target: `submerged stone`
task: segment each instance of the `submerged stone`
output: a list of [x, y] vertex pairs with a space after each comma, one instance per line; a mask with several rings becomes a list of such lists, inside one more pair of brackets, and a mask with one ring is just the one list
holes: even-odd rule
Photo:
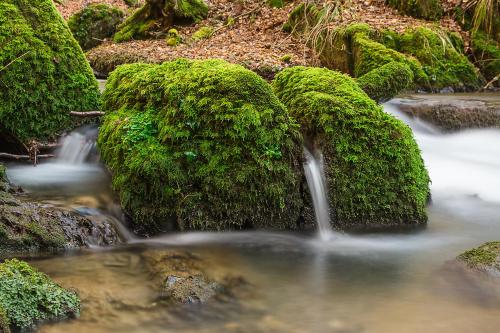
[[470, 269], [474, 271], [485, 273], [491, 276], [500, 278], [500, 241], [493, 241], [485, 243], [478, 247], [467, 251], [461, 254], [457, 257], [458, 261], [463, 263]]
[[410, 128], [400, 121], [389, 115], [363, 92], [353, 79], [346, 75], [323, 68], [308, 68], [298, 66], [284, 70], [276, 76], [273, 86], [277, 95], [300, 124], [305, 137], [309, 139], [310, 145], [322, 151], [325, 158], [325, 170], [330, 206], [331, 220], [335, 227], [346, 229], [378, 229], [424, 225], [428, 221], [425, 208], [429, 197], [429, 177]]
[[103, 160], [113, 174], [113, 186], [118, 192], [125, 211], [132, 217], [134, 229], [141, 233], [153, 233], [166, 230], [196, 230], [267, 229], [296, 229], [303, 201], [300, 193], [301, 180], [301, 137], [296, 123], [289, 115], [268, 84], [256, 74], [239, 66], [220, 60], [192, 61], [181, 59], [159, 65], [135, 64], [119, 66], [110, 76], [103, 97], [103, 109], [106, 113], [100, 130], [98, 142]]
[[5, 0], [0, 3], [0, 83], [1, 87], [0, 92], [0, 125], [0, 142], [4, 135], [16, 137], [25, 143], [30, 139], [45, 139], [75, 124], [69, 113], [71, 111], [97, 110], [99, 96], [98, 85], [84, 54], [51, 0]]
[[64, 289], [57, 285], [47, 276], [31, 267], [26, 263], [15, 259], [3, 261], [0, 265], [0, 327], [4, 333], [9, 332], [9, 326], [14, 329], [19, 330], [33, 329], [40, 322], [59, 320], [78, 317], [80, 310], [80, 301], [76, 293]]

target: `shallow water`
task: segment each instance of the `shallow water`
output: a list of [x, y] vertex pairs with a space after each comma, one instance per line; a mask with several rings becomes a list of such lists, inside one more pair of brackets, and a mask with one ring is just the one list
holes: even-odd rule
[[[77, 288], [83, 300], [81, 319], [63, 323], [43, 325], [40, 332], [207, 332], [319, 332], [498, 332], [500, 325], [500, 288], [498, 284], [485, 289], [473, 284], [445, 264], [463, 251], [487, 241], [500, 240], [500, 130], [476, 130], [443, 135], [428, 125], [407, 119], [412, 127], [433, 181], [431, 188], [433, 200], [428, 209], [429, 223], [425, 230], [406, 233], [354, 235], [339, 234], [327, 241], [308, 235], [260, 232], [172, 234], [146, 240], [136, 239], [116, 249], [93, 249], [56, 257], [31, 260], [32, 264], [47, 273], [63, 286]], [[237, 302], [182, 306], [176, 309], [162, 307], [155, 304], [156, 290], [142, 260], [143, 251], [161, 251], [170, 248], [183, 248], [197, 253], [210, 262], [210, 273], [217, 274], [227, 272], [244, 276], [251, 284], [251, 293]], [[72, 192], [77, 185], [67, 186], [69, 193], [59, 196], [64, 205], [105, 207], [109, 183], [99, 181], [99, 186], [83, 192]], [[30, 188], [33, 195], [52, 199], [50, 186]], [[405, 100], [395, 100], [386, 105], [387, 111], [398, 115], [397, 105]], [[79, 183], [87, 184], [88, 178], [80, 177]]]

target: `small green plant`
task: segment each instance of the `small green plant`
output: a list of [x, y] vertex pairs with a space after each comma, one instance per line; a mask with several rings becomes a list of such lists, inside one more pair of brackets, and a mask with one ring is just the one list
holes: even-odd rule
[[176, 46], [180, 44], [181, 42], [181, 38], [179, 33], [175, 28], [174, 30], [173, 28], [168, 30], [166, 42], [168, 46]]
[[209, 38], [213, 35], [214, 31], [215, 30], [211, 27], [206, 26], [202, 27], [192, 34], [192, 39], [196, 41]]
[[[24, 262], [14, 259], [0, 263], [0, 309], [3, 309], [4, 319], [7, 318], [11, 326], [21, 329], [32, 329], [38, 322], [52, 320], [78, 317], [80, 309], [80, 302], [78, 296], [73, 292], [65, 290], [56, 284], [46, 275], [37, 271]], [[2, 320], [0, 312], [0, 321]]]
[[288, 54], [284, 55], [280, 58], [281, 61], [286, 63], [290, 63], [292, 59], [292, 55]]

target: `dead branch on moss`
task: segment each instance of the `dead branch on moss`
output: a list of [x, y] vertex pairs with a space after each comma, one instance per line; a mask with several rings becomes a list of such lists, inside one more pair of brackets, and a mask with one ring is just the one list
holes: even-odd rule
[[[28, 155], [19, 155], [15, 154], [5, 153], [0, 152], [0, 159], [9, 160], [31, 160], [31, 157]], [[56, 156], [52, 154], [40, 154], [42, 155], [37, 155], [37, 159], [39, 159], [52, 158]]]
[[72, 111], [71, 110], [70, 115], [78, 117], [99, 117], [104, 115], [105, 113], [101, 111], [94, 111], [82, 112]]

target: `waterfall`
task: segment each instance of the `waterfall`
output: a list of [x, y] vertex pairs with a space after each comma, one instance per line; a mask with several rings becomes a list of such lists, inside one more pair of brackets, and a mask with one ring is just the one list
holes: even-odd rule
[[304, 155], [305, 159], [304, 168], [305, 174], [309, 189], [312, 198], [319, 235], [322, 240], [327, 240], [331, 238], [332, 234], [332, 229], [330, 223], [329, 204], [328, 204], [323, 165], [323, 157], [321, 153], [318, 154], [320, 158], [317, 158], [304, 146]]
[[83, 131], [74, 131], [62, 139], [61, 140], [61, 147], [57, 154], [57, 162], [71, 164], [81, 164], [89, 160], [93, 151], [95, 151], [95, 144], [97, 133], [97, 129], [93, 128], [88, 128]]

